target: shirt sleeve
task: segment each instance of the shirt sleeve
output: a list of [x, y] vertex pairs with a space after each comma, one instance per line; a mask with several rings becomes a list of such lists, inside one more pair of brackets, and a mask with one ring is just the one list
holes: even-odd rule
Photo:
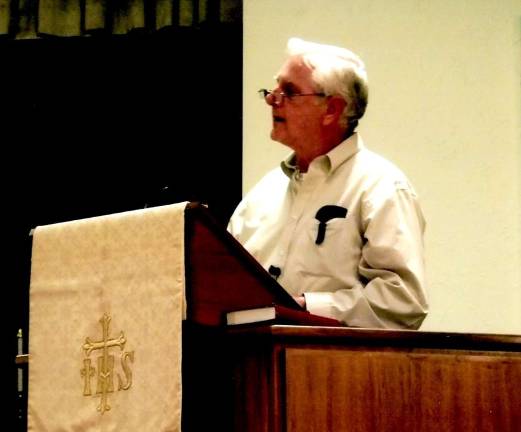
[[360, 283], [350, 287], [342, 287], [334, 292], [305, 292], [307, 309], [312, 313], [334, 317], [353, 327], [394, 328], [418, 329], [427, 314], [428, 307], [425, 294], [424, 246], [423, 241], [425, 222], [414, 191], [407, 183], [396, 182], [390, 190], [378, 188], [370, 192], [363, 202], [361, 211], [362, 215], [363, 244], [358, 268]]

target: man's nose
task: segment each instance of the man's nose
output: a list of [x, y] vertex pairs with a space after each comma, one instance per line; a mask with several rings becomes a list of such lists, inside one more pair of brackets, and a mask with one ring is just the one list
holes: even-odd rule
[[276, 96], [271, 92], [267, 94], [265, 98], [265, 102], [270, 106], [277, 106]]
[[285, 99], [284, 94], [276, 89], [275, 89], [266, 95], [266, 103], [271, 106], [274, 107], [281, 107], [283, 104]]

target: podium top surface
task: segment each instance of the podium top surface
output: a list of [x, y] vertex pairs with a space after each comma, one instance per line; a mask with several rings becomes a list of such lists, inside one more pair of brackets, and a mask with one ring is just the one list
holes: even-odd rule
[[441, 332], [410, 330], [394, 330], [339, 327], [316, 327], [281, 325], [244, 327], [227, 329], [227, 334], [232, 337], [241, 337], [245, 336], [250, 339], [267, 338], [274, 342], [291, 343], [326, 343], [330, 345], [345, 346], [351, 345], [366, 346], [450, 349], [456, 349], [490, 351], [502, 351], [521, 352], [521, 335], [473, 333]]

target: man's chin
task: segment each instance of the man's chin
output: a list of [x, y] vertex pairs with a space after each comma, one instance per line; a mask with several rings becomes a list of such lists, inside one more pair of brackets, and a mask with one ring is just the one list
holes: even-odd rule
[[286, 145], [283, 138], [280, 133], [277, 133], [277, 132], [274, 127], [274, 129], [272, 129], [270, 136], [272, 140], [278, 142], [278, 143]]

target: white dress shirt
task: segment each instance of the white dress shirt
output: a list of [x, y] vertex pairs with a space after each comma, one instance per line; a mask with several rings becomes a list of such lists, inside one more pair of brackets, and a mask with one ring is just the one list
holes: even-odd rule
[[[418, 328], [426, 316], [427, 308], [425, 289], [423, 233], [425, 222], [414, 190], [403, 173], [390, 162], [365, 148], [360, 137], [356, 133], [328, 153], [313, 160], [307, 172], [303, 174], [290, 165], [293, 155], [278, 168], [267, 174], [243, 199], [231, 217], [228, 229], [267, 270], [272, 266], [280, 270], [279, 283], [293, 296], [305, 295], [307, 309], [315, 314], [336, 318], [350, 326], [385, 328]], [[327, 205], [339, 206], [340, 215], [326, 222], [324, 240], [317, 245], [319, 222], [315, 217], [319, 209]], [[347, 209], [345, 216], [341, 216], [343, 209]]]

